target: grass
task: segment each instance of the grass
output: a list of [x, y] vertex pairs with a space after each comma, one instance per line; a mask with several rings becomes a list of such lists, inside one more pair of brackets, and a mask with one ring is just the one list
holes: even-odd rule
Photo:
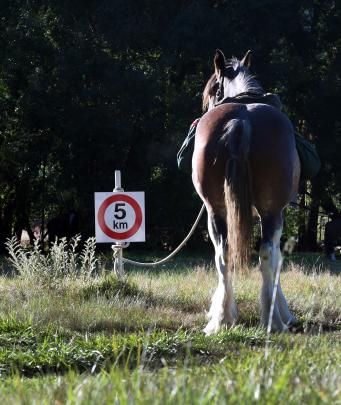
[[[117, 343], [126, 350], [120, 361], [98, 372], [94, 367], [98, 363], [99, 353], [105, 353], [104, 349], [96, 351], [97, 357], [92, 356], [91, 369], [87, 372], [80, 375], [79, 370], [70, 370], [65, 375], [45, 374], [28, 379], [17, 373], [5, 378], [0, 384], [1, 391], [0, 398], [17, 403], [26, 403], [28, 396], [30, 402], [61, 403], [203, 403], [249, 403], [259, 400], [263, 403], [338, 403], [340, 399], [340, 343], [334, 341], [329, 336], [297, 337], [283, 336], [277, 337], [270, 349], [269, 359], [265, 360], [261, 334], [256, 330], [247, 330], [237, 327], [235, 331], [222, 332], [215, 337], [204, 338], [195, 334], [191, 336], [182, 333], [174, 334], [156, 334], [145, 341], [134, 334], [114, 341], [115, 345], [110, 351], [119, 354]], [[137, 348], [135, 354], [141, 353], [136, 365], [132, 363], [132, 348]], [[152, 357], [159, 359], [159, 365], [152, 363]], [[183, 357], [176, 362], [172, 361], [172, 357]], [[86, 359], [86, 352], [82, 351], [82, 358]], [[254, 333], [259, 334], [258, 339], [253, 337]], [[208, 345], [212, 351], [207, 350]]]
[[[15, 266], [16, 276], [0, 276], [0, 400], [6, 403], [67, 403], [71, 404], [114, 403], [211, 403], [322, 403], [341, 403], [341, 278], [331, 274], [320, 265], [308, 267], [305, 263], [287, 263], [281, 277], [282, 285], [290, 306], [301, 322], [303, 328], [296, 334], [271, 335], [269, 355], [265, 356], [266, 331], [259, 327], [259, 306], [260, 274], [256, 268], [237, 274], [234, 283], [239, 312], [239, 323], [233, 328], [221, 331], [217, 336], [206, 337], [201, 333], [212, 293], [217, 283], [215, 271], [210, 263], [195, 262], [190, 267], [183, 258], [157, 272], [130, 268], [125, 279], [117, 279], [100, 264], [106, 262], [94, 256], [90, 245], [86, 254], [87, 260], [81, 255], [62, 254], [68, 247], [56, 246], [55, 253], [59, 259], [41, 257], [39, 252], [20, 257], [24, 264], [22, 272], [20, 260]], [[29, 266], [36, 266], [31, 275]], [[49, 270], [42, 264], [48, 262]]]
[[242, 346], [263, 347], [265, 342], [264, 331], [256, 328], [246, 329], [242, 327], [237, 327], [209, 338], [197, 331], [179, 330], [175, 332], [171, 331], [157, 330], [124, 334], [116, 333], [111, 336], [103, 334], [87, 335], [56, 332], [49, 327], [36, 330], [30, 325], [11, 321], [3, 321], [0, 325], [0, 368], [2, 375], [10, 375], [17, 372], [25, 376], [49, 373], [62, 373], [72, 370], [80, 372], [110, 367], [114, 364], [132, 368], [140, 366], [156, 368], [166, 363], [177, 363], [188, 359], [214, 363], [223, 356], [227, 350], [239, 350]]

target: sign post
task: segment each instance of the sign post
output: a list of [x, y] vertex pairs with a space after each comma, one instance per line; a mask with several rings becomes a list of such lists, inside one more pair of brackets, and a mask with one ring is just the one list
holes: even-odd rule
[[103, 192], [95, 193], [95, 208], [96, 240], [97, 243], [115, 243], [112, 245], [114, 261], [114, 271], [118, 276], [122, 276], [124, 271], [123, 258], [123, 249], [129, 246], [131, 241], [137, 242], [141, 242], [145, 241], [144, 195], [144, 192], [125, 192], [121, 185], [121, 171], [115, 170], [115, 187], [113, 192]]
[[[114, 265], [114, 272], [118, 277], [122, 277], [124, 274], [123, 251], [123, 248], [128, 247], [130, 243], [128, 241], [127, 243], [115, 242], [112, 246], [113, 251]], [[124, 190], [121, 186], [121, 173], [119, 170], [115, 170], [115, 186], [113, 192], [123, 192]]]

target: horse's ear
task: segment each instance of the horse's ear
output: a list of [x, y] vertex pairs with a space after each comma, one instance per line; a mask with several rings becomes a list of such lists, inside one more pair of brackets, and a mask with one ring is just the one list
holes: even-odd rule
[[225, 68], [225, 57], [222, 51], [218, 49], [217, 49], [214, 57], [214, 61], [215, 73], [218, 78], [221, 76]]
[[241, 65], [242, 65], [247, 68], [250, 68], [251, 64], [251, 50], [248, 50], [245, 55], [241, 61]]

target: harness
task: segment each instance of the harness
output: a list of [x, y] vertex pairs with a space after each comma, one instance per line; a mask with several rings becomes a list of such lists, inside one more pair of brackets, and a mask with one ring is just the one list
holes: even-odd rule
[[[282, 109], [282, 104], [279, 98], [276, 94], [271, 93], [249, 92], [243, 92], [233, 97], [226, 97], [221, 100], [214, 105], [215, 107], [223, 104], [232, 103], [251, 104], [256, 103], [260, 103], [270, 105], [280, 110]], [[220, 90], [219, 86], [218, 92]]]

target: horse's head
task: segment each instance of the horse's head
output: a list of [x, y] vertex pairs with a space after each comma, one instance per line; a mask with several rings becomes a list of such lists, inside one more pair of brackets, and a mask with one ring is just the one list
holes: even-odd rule
[[251, 51], [247, 52], [241, 61], [234, 57], [230, 59], [226, 59], [222, 51], [216, 50], [214, 58], [214, 67], [215, 71], [207, 83], [203, 93], [203, 107], [204, 111], [209, 110], [221, 102], [225, 97], [234, 97], [239, 94], [245, 92], [257, 92], [262, 91], [261, 87], [259, 84], [250, 73], [249, 71], [251, 56]]

